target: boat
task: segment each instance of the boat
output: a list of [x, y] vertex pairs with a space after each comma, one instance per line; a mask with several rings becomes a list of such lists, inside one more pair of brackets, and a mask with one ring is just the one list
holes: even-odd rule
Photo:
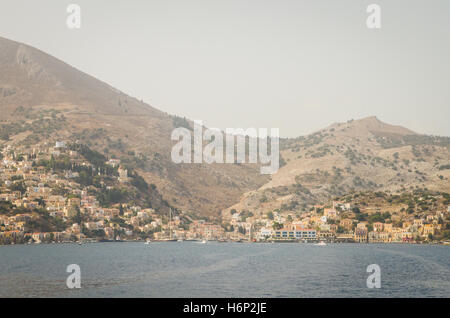
[[176, 241], [180, 242], [183, 242], [183, 239], [179, 239]]
[[313, 245], [320, 246], [326, 246], [327, 244], [323, 241], [320, 242]]
[[144, 244], [147, 245], [149, 245], [151, 242], [151, 240], [149, 239], [147, 239]]

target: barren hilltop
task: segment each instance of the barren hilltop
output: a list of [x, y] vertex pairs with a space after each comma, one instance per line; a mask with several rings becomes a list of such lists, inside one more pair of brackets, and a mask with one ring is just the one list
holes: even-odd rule
[[272, 210], [281, 208], [295, 211], [308, 210], [310, 206], [354, 191], [388, 191], [392, 193], [398, 193], [418, 188], [425, 188], [433, 191], [450, 192], [450, 138], [420, 135], [406, 128], [387, 124], [373, 116], [357, 120], [350, 120], [344, 123], [335, 123], [310, 135], [281, 141], [281, 155], [285, 164], [268, 182], [258, 189], [245, 193], [239, 202], [223, 211], [227, 216], [232, 208], [238, 211], [247, 210], [262, 214]]
[[130, 167], [140, 175], [150, 184], [154, 184], [164, 199], [177, 208], [217, 220], [222, 212], [226, 214], [232, 209], [247, 209], [263, 213], [281, 206], [307, 206], [328, 198], [356, 190], [385, 190], [396, 192], [418, 187], [446, 192], [450, 192], [450, 138], [420, 135], [406, 128], [386, 124], [374, 117], [333, 124], [326, 128], [306, 136], [281, 140], [281, 160], [284, 164], [277, 173], [269, 177], [261, 174], [257, 165], [205, 164], [174, 164], [169, 156], [173, 144], [169, 138], [173, 129], [181, 126], [192, 128], [192, 122], [183, 118], [169, 115], [110, 86], [35, 48], [0, 37], [0, 148], [9, 145], [20, 145], [30, 147], [43, 142], [53, 143], [58, 140], [70, 141], [85, 145], [101, 153], [107, 158], [119, 158], [125, 167]]
[[115, 157], [141, 174], [149, 184], [155, 184], [160, 192], [167, 201], [178, 208], [205, 216], [220, 216], [220, 210], [236, 202], [242, 193], [260, 186], [267, 181], [267, 177], [259, 174], [259, 167], [250, 165], [223, 165], [189, 164], [177, 165], [171, 162], [170, 154], [172, 146], [171, 133], [175, 127], [184, 126], [188, 127], [193, 124], [183, 118], [169, 115], [150, 106], [92, 77], [47, 54], [29, 46], [2, 38], [0, 38], [0, 133], [0, 144], [26, 144], [30, 146], [43, 141], [54, 142], [55, 140], [78, 141], [100, 152], [109, 158]]

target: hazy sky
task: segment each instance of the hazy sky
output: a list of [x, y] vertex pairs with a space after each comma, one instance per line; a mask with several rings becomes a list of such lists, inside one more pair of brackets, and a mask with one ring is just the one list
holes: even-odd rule
[[[162, 0], [158, 1], [56, 0], [25, 1], [17, 0], [1, 0], [0, 19], [0, 36], [34, 46], [113, 86], [166, 112], [201, 120], [209, 127], [279, 127], [281, 136], [295, 136], [309, 133], [335, 122], [375, 115], [382, 121], [405, 126], [420, 133], [450, 135], [450, 1], [446, 0], [370, 0], [275, 0]], [[81, 5], [81, 30], [69, 30], [66, 25], [66, 8], [71, 2]], [[376, 3], [381, 6], [382, 28], [377, 30], [366, 28], [367, 4]]]

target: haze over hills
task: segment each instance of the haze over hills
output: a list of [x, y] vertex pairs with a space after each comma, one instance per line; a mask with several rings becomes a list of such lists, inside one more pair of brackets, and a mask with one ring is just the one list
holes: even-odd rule
[[261, 213], [283, 206], [294, 209], [307, 209], [308, 205], [355, 190], [400, 191], [414, 187], [426, 187], [433, 190], [449, 192], [450, 141], [448, 137], [436, 137], [419, 135], [408, 129], [383, 123], [375, 117], [333, 124], [326, 128], [306, 136], [281, 140], [281, 154], [284, 164], [277, 173], [270, 177], [260, 174], [259, 166], [244, 164], [173, 164], [170, 155], [173, 143], [170, 138], [173, 129], [180, 126], [189, 127], [193, 124], [186, 119], [168, 115], [84, 73], [57, 59], [26, 45], [0, 38], [0, 145], [19, 144], [32, 146], [43, 141], [53, 142], [57, 140], [77, 141], [98, 151], [110, 158], [116, 157], [142, 175], [149, 184], [155, 184], [165, 200], [175, 207], [214, 218], [219, 217], [221, 211], [227, 212], [232, 208], [241, 210], [246, 209]]
[[450, 138], [420, 135], [406, 128], [385, 124], [374, 116], [358, 120], [351, 120], [345, 123], [336, 123], [307, 136], [281, 140], [281, 155], [286, 164], [263, 186], [242, 196], [240, 202], [223, 211], [224, 216], [228, 216], [232, 209], [239, 211], [251, 211], [257, 214], [263, 214], [276, 209], [291, 211], [306, 211], [314, 204], [322, 203], [332, 198], [356, 191], [388, 191], [392, 193], [399, 193], [417, 188], [424, 188], [435, 191], [450, 192]]
[[133, 98], [53, 57], [29, 46], [5, 39], [0, 37], [0, 106], [2, 110], [0, 117], [7, 143], [20, 143], [33, 144], [43, 140], [77, 140], [110, 157], [115, 156], [141, 173], [148, 183], [154, 183], [167, 201], [181, 209], [204, 215], [219, 215], [219, 211], [236, 201], [242, 193], [261, 185], [266, 181], [268, 177], [259, 175], [259, 168], [254, 165], [211, 165], [187, 164], [177, 165], [171, 162], [170, 154], [173, 143], [170, 138], [172, 130], [180, 125], [190, 125], [189, 121], [169, 115]]

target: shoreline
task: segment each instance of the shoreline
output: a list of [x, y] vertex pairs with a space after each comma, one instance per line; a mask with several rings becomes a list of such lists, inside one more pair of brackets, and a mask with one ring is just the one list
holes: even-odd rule
[[[146, 240], [89, 240], [81, 243], [79, 242], [68, 241], [66, 242], [60, 242], [20, 243], [4, 244], [0, 244], [0, 247], [9, 246], [14, 246], [16, 245], [23, 246], [55, 245], [54, 244], [62, 245], [66, 244], [81, 245], [96, 243], [146, 243]], [[450, 242], [443, 241], [445, 242], [435, 242], [431, 243], [419, 242], [371, 242], [326, 242], [327, 245], [339, 245], [343, 244], [360, 245], [422, 245], [445, 246], [450, 246]], [[316, 245], [319, 241], [302, 242], [296, 241], [258, 241], [254, 242], [250, 241], [228, 241], [208, 240], [207, 243], [229, 243], [262, 244], [290, 244], [311, 245]], [[153, 240], [148, 244], [161, 243], [183, 243], [187, 242], [200, 243], [203, 241], [201, 240], [185, 240], [181, 241], [171, 240]]]

